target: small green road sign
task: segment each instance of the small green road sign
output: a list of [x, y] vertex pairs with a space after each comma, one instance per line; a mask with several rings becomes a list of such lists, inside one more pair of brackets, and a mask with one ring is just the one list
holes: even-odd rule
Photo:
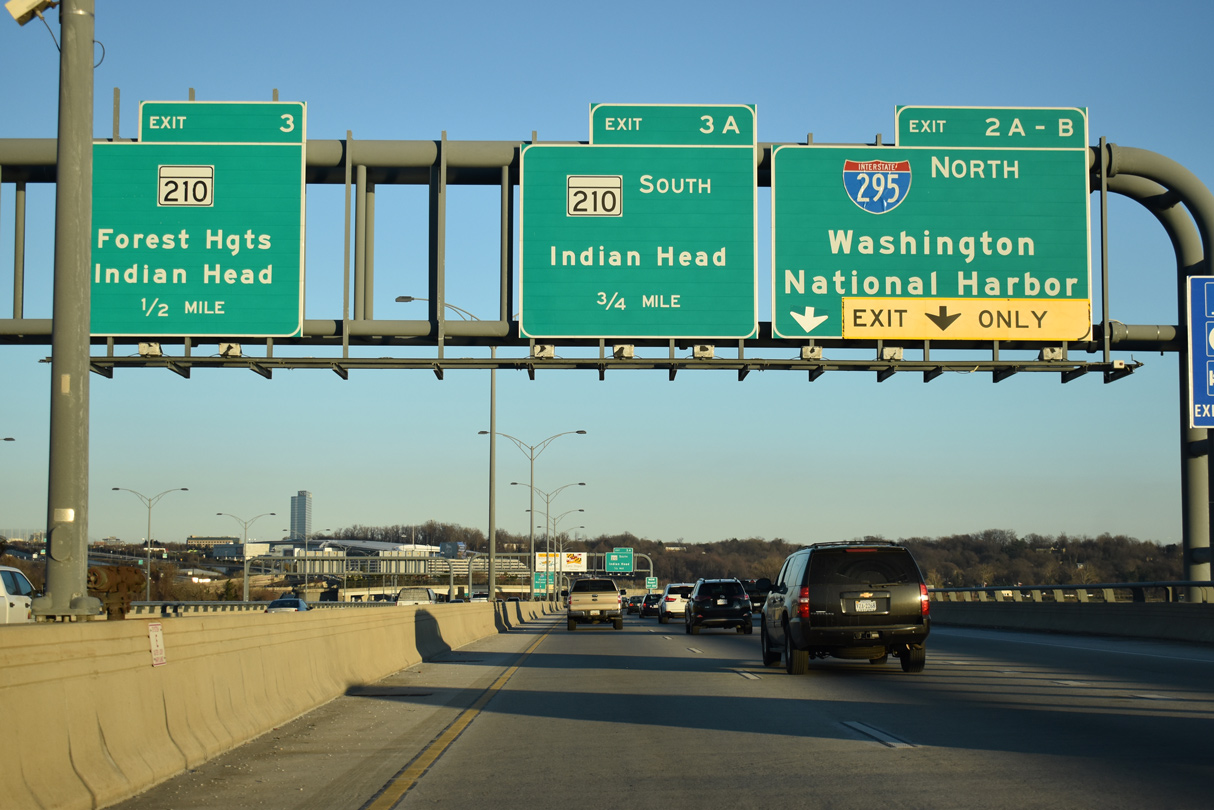
[[605, 571], [609, 572], [632, 573], [634, 566], [634, 558], [633, 549], [629, 548], [618, 548], [613, 551], [605, 553]]
[[1002, 108], [901, 106], [896, 109], [896, 142], [898, 146], [942, 146], [988, 148], [1054, 148], [1087, 149], [1087, 111], [1081, 108]]
[[590, 111], [590, 144], [595, 145], [657, 145], [754, 147], [756, 143], [756, 115], [754, 105], [666, 105], [644, 104], [592, 104]]
[[646, 590], [652, 590], [658, 588], [658, 582], [657, 578], [652, 576], [646, 578], [645, 585]]
[[[538, 144], [524, 147], [521, 158], [520, 333], [527, 337], [747, 338], [757, 334], [757, 179], [754, 155], [754, 108], [743, 105], [715, 107], [669, 107], [654, 105], [597, 105], [591, 110], [594, 145]], [[615, 120], [642, 121], [639, 130], [607, 128]], [[695, 137], [706, 116], [712, 121], [713, 132]]]
[[[1086, 120], [1054, 115], [1055, 138], [1061, 119], [1082, 132], [1069, 147], [1009, 148], [1005, 139], [995, 147], [943, 146], [784, 146], [775, 148], [772, 162], [773, 282], [773, 335], [802, 340], [821, 338], [972, 340], [1083, 340], [1090, 334], [1090, 233]], [[944, 132], [971, 143], [974, 114], [966, 126], [942, 112], [939, 120], [958, 124]], [[934, 120], [922, 112], [901, 122], [910, 131], [909, 121]]]
[[297, 102], [143, 102], [140, 109], [140, 137], [137, 143], [94, 143], [90, 332], [94, 335], [264, 337], [291, 336], [301, 331], [303, 313], [306, 104]]
[[551, 589], [556, 575], [552, 572], [535, 572], [533, 575], [533, 591], [537, 593], [545, 592]]

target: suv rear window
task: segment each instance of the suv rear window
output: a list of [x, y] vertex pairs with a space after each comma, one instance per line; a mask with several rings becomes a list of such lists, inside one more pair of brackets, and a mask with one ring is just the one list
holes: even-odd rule
[[685, 598], [690, 595], [694, 587], [690, 585], [686, 585], [684, 586], [670, 587], [667, 591], [667, 595], [677, 595]]
[[580, 592], [615, 592], [615, 584], [610, 580], [583, 580], [573, 583], [572, 590]]
[[740, 582], [705, 582], [700, 585], [698, 592], [700, 596], [716, 597], [721, 596], [736, 596], [743, 595], [745, 592]]
[[919, 574], [911, 555], [903, 549], [855, 550], [817, 550], [810, 555], [809, 581], [819, 583], [860, 584], [894, 584], [919, 581]]

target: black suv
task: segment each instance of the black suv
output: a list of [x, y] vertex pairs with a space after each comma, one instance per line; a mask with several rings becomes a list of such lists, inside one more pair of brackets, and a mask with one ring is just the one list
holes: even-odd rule
[[736, 579], [699, 579], [685, 602], [685, 633], [698, 634], [701, 627], [736, 628], [738, 633], [753, 633], [751, 600], [741, 582]]
[[787, 557], [764, 605], [761, 617], [761, 647], [764, 666], [775, 666], [783, 655], [789, 674], [806, 673], [810, 657], [867, 660], [875, 664], [884, 664], [892, 652], [906, 672], [920, 672], [925, 666], [925, 642], [930, 630], [929, 602], [926, 584], [910, 552], [894, 543], [873, 541], [817, 544]]

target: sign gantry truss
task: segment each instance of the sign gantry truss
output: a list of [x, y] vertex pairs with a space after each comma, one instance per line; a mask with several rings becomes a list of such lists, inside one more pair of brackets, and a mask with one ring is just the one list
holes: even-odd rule
[[[449, 141], [444, 137], [435, 141], [307, 140], [304, 150], [306, 184], [344, 184], [350, 192], [345, 224], [352, 248], [352, 263], [342, 271], [343, 306], [339, 317], [304, 320], [295, 335], [277, 336], [164, 334], [150, 327], [145, 335], [125, 323], [121, 335], [93, 335], [92, 344], [102, 349], [89, 358], [92, 370], [108, 377], [118, 368], [162, 367], [188, 377], [193, 368], [244, 368], [271, 378], [274, 369], [326, 369], [346, 378], [352, 369], [424, 369], [442, 377], [446, 370], [498, 368], [528, 372], [569, 369], [598, 371], [662, 370], [673, 380], [679, 370], [725, 370], [745, 379], [752, 371], [795, 371], [813, 381], [827, 371], [867, 371], [883, 380], [900, 371], [921, 374], [926, 382], [948, 372], [988, 374], [996, 382], [1018, 373], [1056, 372], [1064, 383], [1094, 371], [1110, 382], [1131, 373], [1140, 363], [1111, 357], [1105, 349], [1178, 351], [1183, 342], [1173, 326], [1127, 326], [1114, 322], [1094, 323], [1087, 339], [1010, 341], [829, 337], [792, 340], [774, 333], [772, 322], [759, 322], [753, 337], [526, 337], [515, 315], [515, 190], [520, 178], [522, 143], [497, 141]], [[448, 185], [493, 185], [501, 188], [499, 312], [497, 320], [452, 320], [445, 301], [446, 189]], [[384, 183], [428, 186], [428, 317], [422, 321], [375, 318], [371, 301], [374, 282], [375, 189]], [[23, 245], [25, 184], [54, 181], [55, 140], [0, 140], [0, 181], [15, 184], [18, 213], [17, 241]], [[14, 265], [14, 317], [0, 320], [0, 344], [50, 344], [51, 319], [24, 319], [20, 303], [26, 268], [20, 259]], [[754, 149], [757, 187], [771, 186], [773, 144], [757, 144]], [[276, 348], [301, 346], [316, 347], [316, 353], [305, 357], [276, 354]], [[1099, 188], [1098, 172], [1093, 170], [1091, 188]], [[336, 275], [331, 269], [309, 271]], [[377, 356], [364, 356], [372, 346]]]

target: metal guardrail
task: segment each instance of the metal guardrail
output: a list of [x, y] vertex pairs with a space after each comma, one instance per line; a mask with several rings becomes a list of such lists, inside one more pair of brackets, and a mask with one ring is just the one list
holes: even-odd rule
[[1097, 602], [1106, 603], [1176, 602], [1187, 601], [1186, 592], [1193, 587], [1214, 591], [1214, 581], [1189, 581], [1185, 580], [1124, 583], [1101, 583], [1023, 586], [1015, 585], [945, 588], [928, 588], [931, 601], [966, 602]]
[[[133, 602], [127, 616], [148, 616], [177, 617], [195, 614], [262, 612], [268, 606], [269, 601], [211, 601], [200, 601]], [[396, 602], [386, 601], [315, 601], [307, 603], [310, 609], [380, 608], [401, 606]], [[414, 603], [406, 602], [399, 604], [410, 605]]]

